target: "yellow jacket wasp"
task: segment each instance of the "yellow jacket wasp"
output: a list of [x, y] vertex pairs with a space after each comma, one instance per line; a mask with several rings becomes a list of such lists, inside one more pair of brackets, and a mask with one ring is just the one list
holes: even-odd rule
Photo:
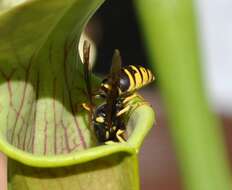
[[92, 116], [93, 126], [96, 136], [99, 142], [102, 143], [109, 141], [121, 142], [125, 141], [124, 132], [125, 134], [125, 124], [123, 118], [124, 113], [127, 113], [132, 107], [126, 103], [134, 97], [137, 96], [135, 92], [140, 88], [148, 84], [154, 80], [154, 76], [150, 70], [141, 66], [130, 65], [126, 67], [121, 67], [121, 59], [119, 51], [115, 50], [112, 61], [111, 69], [109, 75], [102, 81], [97, 95], [103, 97], [104, 103], [100, 105], [93, 109], [93, 103], [92, 96], [93, 96], [91, 84], [91, 76], [89, 66], [89, 60], [90, 46], [85, 40], [83, 47], [84, 78], [86, 83], [86, 89], [90, 105], [90, 107], [83, 103], [83, 107], [88, 110], [89, 110]]

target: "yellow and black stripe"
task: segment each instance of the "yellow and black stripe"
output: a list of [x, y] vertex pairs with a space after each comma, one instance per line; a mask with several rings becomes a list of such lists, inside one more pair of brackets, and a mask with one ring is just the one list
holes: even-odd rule
[[[139, 66], [130, 65], [122, 68], [120, 73], [119, 74], [120, 78], [119, 85], [118, 90], [119, 88], [119, 95], [130, 93], [141, 88], [146, 85], [152, 82], [155, 78], [151, 71], [145, 67]], [[101, 89], [106, 93], [109, 92], [112, 88], [107, 77], [102, 81], [101, 85]]]
[[152, 82], [155, 78], [151, 71], [148, 69], [144, 67], [140, 66], [129, 65], [129, 66], [122, 68], [120, 75], [120, 94], [122, 94], [135, 91]]

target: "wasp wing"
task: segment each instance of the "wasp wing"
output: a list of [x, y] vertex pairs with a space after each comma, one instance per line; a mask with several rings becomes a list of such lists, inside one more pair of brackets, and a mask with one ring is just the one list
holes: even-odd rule
[[112, 62], [110, 74], [108, 77], [109, 83], [111, 89], [109, 92], [109, 93], [106, 98], [107, 107], [106, 108], [106, 121], [108, 125], [107, 125], [110, 129], [112, 126], [112, 121], [114, 116], [116, 116], [116, 107], [117, 99], [119, 94], [118, 87], [119, 89], [119, 85], [121, 66], [121, 58], [119, 50], [115, 50], [112, 60]]

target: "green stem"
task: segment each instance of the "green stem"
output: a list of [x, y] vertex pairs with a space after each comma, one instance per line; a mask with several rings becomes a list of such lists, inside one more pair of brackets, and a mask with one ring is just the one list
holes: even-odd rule
[[202, 84], [202, 81], [197, 40], [195, 20], [192, 1], [190, 0], [177, 0], [173, 1], [155, 0], [136, 0], [137, 7], [145, 32], [150, 57], [154, 66], [157, 70], [157, 75], [166, 105], [167, 112], [170, 120], [170, 127], [180, 165], [183, 176], [183, 181], [186, 189], [193, 190], [216, 190], [221, 189], [226, 190], [231, 188], [230, 174], [220, 129], [219, 130], [218, 122], [209, 109]]

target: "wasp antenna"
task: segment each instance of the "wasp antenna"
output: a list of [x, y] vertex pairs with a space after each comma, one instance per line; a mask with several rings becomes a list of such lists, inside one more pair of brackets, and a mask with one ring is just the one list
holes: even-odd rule
[[116, 73], [120, 71], [122, 62], [121, 60], [120, 51], [117, 49], [115, 49], [112, 60], [111, 73], [115, 73], [116, 71]]

